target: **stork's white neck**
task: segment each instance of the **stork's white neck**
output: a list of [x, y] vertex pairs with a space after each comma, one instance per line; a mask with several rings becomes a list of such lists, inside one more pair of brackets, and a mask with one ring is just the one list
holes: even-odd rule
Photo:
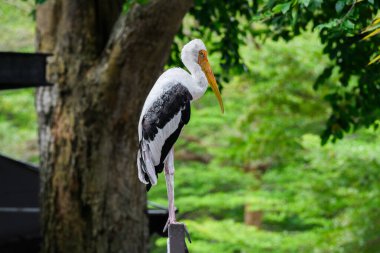
[[207, 89], [208, 83], [207, 79], [199, 64], [193, 60], [190, 59], [186, 57], [182, 59], [184, 64], [189, 71], [190, 71], [193, 81], [188, 88], [193, 97], [193, 100], [196, 100], [200, 98], [204, 94]]

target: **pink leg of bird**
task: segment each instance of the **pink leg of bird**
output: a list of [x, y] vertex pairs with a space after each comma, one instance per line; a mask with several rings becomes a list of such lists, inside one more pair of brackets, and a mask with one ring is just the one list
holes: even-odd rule
[[[167, 188], [168, 201], [169, 213], [169, 217], [163, 231], [167, 231], [166, 230], [170, 224], [177, 223], [176, 220], [175, 214], [174, 195], [174, 170], [175, 172], [174, 163], [174, 148], [172, 148], [168, 155], [168, 156], [165, 162], [165, 176]], [[188, 231], [185, 225], [184, 226], [185, 230], [185, 234], [190, 243], [191, 239]]]
[[175, 214], [174, 197], [174, 170], [175, 172], [174, 163], [174, 148], [172, 148], [168, 155], [168, 156], [165, 162], [165, 166], [164, 171], [165, 169], [165, 175], [167, 190], [168, 199], [169, 215], [168, 223], [170, 224], [176, 222]]

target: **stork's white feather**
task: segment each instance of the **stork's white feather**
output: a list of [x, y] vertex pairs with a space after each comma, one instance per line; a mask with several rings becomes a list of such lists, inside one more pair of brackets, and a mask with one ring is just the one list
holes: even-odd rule
[[[181, 59], [184, 64], [188, 70], [192, 73], [196, 72], [201, 69], [198, 63], [198, 55], [200, 50], [204, 50], [207, 51], [205, 46], [201, 39], [194, 39], [188, 43], [184, 46], [181, 52]], [[206, 82], [206, 86], [207, 88], [207, 84]]]

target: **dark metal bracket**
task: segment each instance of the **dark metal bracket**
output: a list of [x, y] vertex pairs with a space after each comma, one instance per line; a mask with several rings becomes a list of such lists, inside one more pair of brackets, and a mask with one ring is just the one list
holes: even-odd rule
[[47, 86], [51, 86], [52, 84], [47, 82], [46, 77], [46, 67], [47, 57], [52, 55], [51, 54], [37, 53], [26, 53], [4, 52], [0, 52], [0, 90], [9, 89], [16, 89], [30, 87]]

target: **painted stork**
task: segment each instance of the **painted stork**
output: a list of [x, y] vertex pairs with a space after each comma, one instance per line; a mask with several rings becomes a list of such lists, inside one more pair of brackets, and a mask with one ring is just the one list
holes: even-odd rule
[[176, 222], [175, 216], [174, 195], [174, 151], [173, 147], [184, 125], [188, 123], [190, 119], [190, 103], [195, 100], [199, 99], [205, 92], [209, 83], [217, 98], [222, 112], [224, 112], [223, 102], [213, 73], [207, 57], [207, 51], [203, 42], [199, 39], [194, 39], [185, 45], [182, 50], [181, 55], [182, 62], [186, 66], [190, 73], [180, 68], [173, 68], [164, 72], [158, 79], [147, 97], [141, 113], [138, 127], [139, 147], [137, 158], [138, 172], [139, 180], [146, 185], [148, 192], [152, 185], [157, 185], [157, 177], [164, 169], [167, 189], [169, 209], [169, 217], [167, 225]]

